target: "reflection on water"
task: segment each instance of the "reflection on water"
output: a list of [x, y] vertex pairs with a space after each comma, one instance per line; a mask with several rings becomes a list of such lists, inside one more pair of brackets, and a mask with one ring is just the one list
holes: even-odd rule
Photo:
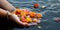
[[[43, 14], [43, 17], [41, 24], [39, 24], [43, 27], [41, 29], [37, 29], [39, 28], [36, 26], [28, 28], [21, 29], [19, 28], [14, 28], [14, 30], [57, 30], [57, 29], [60, 30], [60, 23], [56, 23], [53, 21], [57, 18], [56, 17], [60, 18], [60, 0], [9, 0], [10, 4], [11, 3], [16, 7], [23, 8], [27, 8], [32, 9], [32, 11], [38, 12]], [[35, 9], [34, 7], [33, 9], [33, 4], [35, 3], [39, 3], [40, 4], [39, 8]], [[42, 9], [41, 6], [46, 6], [46, 8]], [[42, 21], [44, 20], [46, 20], [46, 21]], [[47, 20], [47, 19], [48, 19], [49, 20]], [[47, 28], [46, 29], [46, 27], [47, 27]]]

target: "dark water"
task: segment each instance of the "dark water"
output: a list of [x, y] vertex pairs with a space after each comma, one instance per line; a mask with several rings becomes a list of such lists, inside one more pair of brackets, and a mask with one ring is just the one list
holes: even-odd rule
[[[43, 27], [40, 29], [37, 27], [38, 25], [37, 26], [33, 26], [29, 28], [22, 28], [24, 29], [17, 28], [13, 28], [13, 30], [60, 30], [60, 23], [55, 22], [55, 19], [60, 18], [60, 0], [10, 0], [8, 1], [16, 7], [23, 8], [27, 8], [32, 9], [32, 11], [38, 12], [43, 14], [43, 18], [40, 24], [39, 25]], [[40, 4], [39, 8], [35, 9], [33, 7], [34, 2], [35, 3], [39, 3]], [[41, 6], [46, 6], [46, 8], [42, 9]]]

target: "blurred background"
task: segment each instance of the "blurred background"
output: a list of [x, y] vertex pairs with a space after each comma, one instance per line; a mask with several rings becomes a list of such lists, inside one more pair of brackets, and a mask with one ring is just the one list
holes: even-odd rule
[[[42, 13], [43, 17], [41, 21], [41, 23], [36, 26], [32, 26], [28, 28], [21, 28], [23, 29], [19, 28], [16, 28], [16, 27], [11, 30], [60, 30], [60, 22], [56, 22], [56, 19], [59, 18], [60, 18], [60, 0], [8, 0], [12, 5], [13, 3], [13, 6], [20, 8], [28, 8], [32, 10], [30, 11], [36, 11], [34, 12]], [[35, 8], [32, 6], [36, 3], [39, 3], [39, 8]], [[42, 6], [46, 6], [46, 8], [42, 8]], [[38, 28], [38, 26], [39, 26], [39, 27]]]

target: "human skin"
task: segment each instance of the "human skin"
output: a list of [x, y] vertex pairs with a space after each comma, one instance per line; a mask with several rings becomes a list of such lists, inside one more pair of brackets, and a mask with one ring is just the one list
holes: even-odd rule
[[[16, 8], [6, 0], [0, 0], [0, 18], [5, 17], [8, 19], [14, 22], [18, 25], [28, 26], [32, 26], [30, 24], [21, 22], [17, 16], [10, 13], [13, 12], [15, 9], [16, 11]], [[7, 17], [8, 17], [9, 18], [7, 18]]]
[[6, 17], [7, 19], [8, 21], [8, 19], [18, 24], [19, 25], [24, 25], [19, 19], [16, 15], [12, 15], [11, 13], [0, 8], [0, 18], [2, 18]]
[[12, 12], [10, 11], [15, 10], [15, 7], [6, 0], [0, 0], [0, 4], [1, 8], [5, 9], [6, 10]]
[[15, 9], [15, 7], [6, 0], [0, 0], [0, 18], [4, 17], [8, 17], [8, 19], [16, 23], [16, 24], [25, 26], [25, 25], [29, 26], [28, 25], [27, 23], [22, 23], [17, 16], [10, 13], [11, 11], [12, 13]]

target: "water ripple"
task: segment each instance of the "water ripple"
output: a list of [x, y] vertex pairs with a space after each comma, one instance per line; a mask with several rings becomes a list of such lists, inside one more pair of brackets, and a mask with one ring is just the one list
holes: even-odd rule
[[[33, 9], [31, 11], [35, 11], [35, 12], [38, 12], [43, 14], [43, 21], [44, 19], [48, 19], [48, 21], [47, 21], [48, 23], [53, 23], [52, 25], [49, 25], [47, 29], [43, 28], [41, 30], [49, 30], [49, 29], [56, 30], [56, 27], [58, 26], [58, 23], [55, 24], [55, 23], [53, 23], [53, 21], [55, 17], [60, 17], [60, 0], [9, 0], [10, 3], [12, 3], [15, 7], [24, 8], [25, 7], [25, 8]], [[39, 3], [40, 6], [39, 6], [39, 8], [36, 8], [37, 9], [33, 8], [33, 5], [34, 3]], [[29, 28], [29, 29], [27, 29], [28, 30], [30, 29], [31, 30], [34, 29], [34, 30], [40, 30], [40, 29], [37, 29], [37, 27], [34, 27], [34, 28]], [[46, 8], [42, 9], [41, 6], [46, 6]], [[52, 29], [52, 27], [49, 26], [53, 26], [53, 29]], [[26, 29], [22, 29], [22, 30], [26, 30]], [[59, 28], [60, 28], [60, 27], [58, 28], [57, 29], [59, 29], [60, 30]], [[44, 25], [44, 23], [43, 24]], [[48, 25], [48, 24], [47, 25]], [[57, 24], [57, 25], [56, 24]], [[55, 25], [55, 26], [54, 26]], [[55, 27], [55, 28], [54, 27]], [[35, 29], [34, 28], [35, 28]]]

